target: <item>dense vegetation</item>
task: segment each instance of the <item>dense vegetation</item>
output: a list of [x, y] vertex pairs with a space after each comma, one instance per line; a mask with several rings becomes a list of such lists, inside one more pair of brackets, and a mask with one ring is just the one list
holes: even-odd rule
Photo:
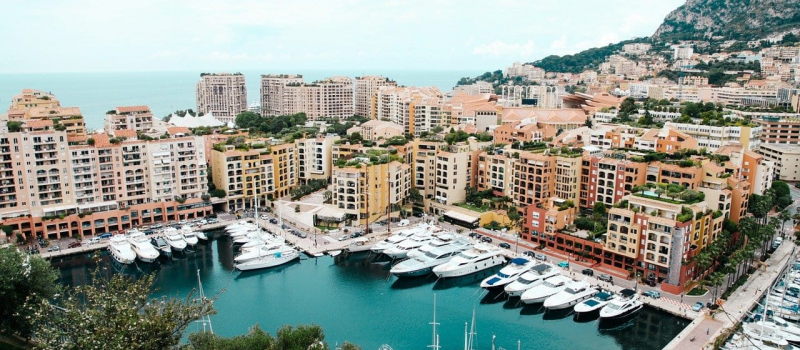
[[501, 69], [493, 72], [486, 72], [479, 76], [473, 78], [465, 77], [461, 78], [457, 83], [457, 85], [470, 85], [476, 82], [481, 81], [492, 83], [496, 94], [500, 94], [501, 92], [499, 86], [508, 84], [510, 81], [514, 85], [519, 85], [523, 86], [532, 85], [538, 85], [537, 83], [526, 80], [522, 77], [506, 77]]
[[0, 334], [14, 334], [24, 338], [30, 338], [35, 324], [33, 317], [38, 306], [41, 302], [54, 297], [58, 291], [56, 283], [58, 276], [55, 270], [50, 267], [50, 263], [37, 255], [25, 255], [13, 248], [0, 248], [0, 306]]
[[566, 55], [562, 56], [552, 55], [531, 63], [537, 67], [543, 68], [546, 72], [557, 72], [580, 73], [587, 69], [594, 69], [608, 57], [621, 50], [625, 44], [633, 43], [648, 42], [648, 38], [636, 38], [638, 39], [629, 40], [601, 47], [588, 49], [577, 53], [573, 55]]
[[[725, 74], [726, 71], [744, 71], [749, 70], [759, 73], [761, 69], [758, 61], [747, 63], [741, 63], [726, 61], [719, 62], [713, 61], [708, 64], [701, 62], [691, 68], [705, 71], [701, 73], [693, 72], [686, 72], [684, 76], [703, 76], [708, 78], [709, 84], [713, 85], [722, 86], [729, 82], [736, 81], [737, 74]], [[661, 70], [657, 76], [666, 78], [677, 83], [680, 79], [680, 72], [673, 70]]]
[[[252, 134], [286, 139], [291, 140], [303, 138], [305, 134], [313, 135], [321, 131], [316, 127], [305, 127], [308, 120], [305, 113], [299, 113], [290, 115], [272, 116], [262, 116], [253, 112], [245, 111], [236, 116], [236, 125], [241, 128], [249, 129]], [[343, 137], [347, 135], [347, 130], [368, 120], [369, 119], [354, 115], [346, 119], [342, 122], [335, 118], [322, 118], [319, 120], [328, 124], [325, 130], [328, 133], [336, 134]]]

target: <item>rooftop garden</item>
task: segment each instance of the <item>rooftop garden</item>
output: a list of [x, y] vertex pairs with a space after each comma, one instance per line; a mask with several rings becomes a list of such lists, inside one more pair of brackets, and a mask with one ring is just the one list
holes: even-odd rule
[[660, 184], [648, 183], [644, 185], [637, 186], [632, 189], [633, 195], [644, 198], [654, 199], [668, 203], [681, 205], [684, 204], [692, 204], [704, 201], [705, 197], [705, 193], [687, 189], [682, 185], [659, 183]]

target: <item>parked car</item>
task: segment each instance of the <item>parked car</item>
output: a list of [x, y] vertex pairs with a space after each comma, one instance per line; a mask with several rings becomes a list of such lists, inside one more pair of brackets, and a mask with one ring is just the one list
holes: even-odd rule
[[483, 242], [490, 243], [492, 242], [492, 238], [487, 236], [485, 236], [481, 238], [482, 243]]
[[582, 270], [582, 274], [588, 276], [592, 276], [594, 275], [594, 271], [592, 269], [588, 268]]
[[613, 278], [611, 275], [605, 274], [600, 274], [598, 277], [599, 280], [607, 282], [613, 282]]
[[356, 232], [351, 235], [351, 238], [355, 238], [360, 237], [363, 235], [361, 232]]
[[298, 235], [301, 238], [307, 238], [307, 234], [303, 232], [298, 232], [297, 236]]
[[541, 253], [534, 253], [534, 258], [538, 260], [545, 261], [547, 260], [547, 256]]
[[350, 237], [349, 235], [345, 234], [341, 236], [337, 239], [340, 241], [343, 241], [349, 239]]
[[408, 226], [410, 223], [410, 221], [406, 219], [404, 219], [399, 221], [398, 226], [405, 227], [403, 226]]
[[220, 221], [216, 218], [210, 218], [208, 219], [207, 220], [208, 224], [214, 224], [219, 222]]
[[197, 222], [200, 225], [204, 225], [208, 224], [208, 221], [204, 219], [202, 219]]
[[481, 235], [475, 232], [470, 232], [469, 237], [475, 238], [479, 238], [480, 236]]
[[112, 237], [112, 234], [110, 233], [104, 233], [100, 235], [99, 234], [98, 238], [103, 239], [107, 239]]
[[91, 238], [88, 242], [87, 245], [91, 245], [95, 244], [100, 243], [101, 239], [102, 238], [97, 237], [93, 237], [95, 238]]
[[178, 222], [180, 225], [184, 225], [188, 223], [187, 220], [181, 220]]
[[656, 299], [660, 299], [661, 297], [661, 296], [660, 292], [652, 290], [648, 290], [641, 294], [644, 296], [650, 297]]
[[278, 222], [278, 220], [274, 218], [270, 218], [272, 219], [269, 219], [269, 222], [272, 224], [277, 224]]
[[40, 252], [37, 248], [31, 247], [28, 251], [29, 254], [39, 254]]
[[526, 256], [534, 258], [535, 257], [535, 253], [532, 251], [527, 251], [523, 252], [523, 255]]
[[269, 219], [268, 215], [264, 214], [263, 214], [259, 217], [263, 220], [267, 220]]
[[82, 246], [81, 242], [73, 242], [68, 245], [68, 248], [74, 248]]
[[510, 244], [504, 242], [499, 244], [499, 247], [507, 249], [510, 249], [511, 248]]
[[569, 268], [569, 262], [565, 261], [562, 261], [558, 263], [558, 266], [564, 268]]
[[696, 312], [702, 311], [701, 310], [704, 308], [704, 304], [701, 302], [697, 302], [692, 306], [692, 310]]
[[53, 252], [60, 251], [60, 247], [58, 246], [53, 246], [49, 248], [48, 247], [47, 252]]

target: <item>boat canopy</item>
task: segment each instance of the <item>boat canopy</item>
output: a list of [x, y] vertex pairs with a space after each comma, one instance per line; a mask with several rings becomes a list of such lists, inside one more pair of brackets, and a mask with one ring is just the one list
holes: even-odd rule
[[613, 296], [612, 294], [605, 292], [598, 292], [595, 297], [597, 300], [601, 300], [603, 301], [607, 300]]
[[636, 293], [636, 291], [629, 289], [624, 289], [620, 291], [620, 294], [625, 297], [629, 297], [635, 295]]
[[528, 263], [530, 261], [524, 258], [515, 258], [511, 260], [511, 264], [522, 265], [524, 265]]

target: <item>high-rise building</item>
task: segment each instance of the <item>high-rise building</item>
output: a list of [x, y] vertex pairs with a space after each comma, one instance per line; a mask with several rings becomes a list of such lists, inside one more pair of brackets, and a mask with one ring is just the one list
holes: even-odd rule
[[376, 108], [372, 119], [387, 120], [404, 127], [404, 133], [418, 136], [423, 132], [429, 131], [435, 127], [449, 125], [451, 119], [443, 117], [444, 94], [438, 88], [432, 87], [423, 88], [413, 87], [384, 87], [379, 90], [376, 97]]
[[342, 168], [334, 168], [332, 178], [333, 189], [332, 200], [334, 205], [361, 223], [365, 223], [367, 219], [372, 222], [386, 216], [391, 205], [393, 209], [405, 203], [408, 197], [411, 181], [411, 169], [409, 165], [395, 161], [387, 163], [364, 162], [356, 166], [349, 166]]
[[375, 100], [378, 90], [382, 87], [396, 87], [398, 83], [381, 76], [365, 76], [363, 77], [356, 77], [354, 84], [355, 89], [354, 96], [354, 114], [364, 117], [371, 117], [376, 107]]
[[218, 120], [225, 123], [235, 122], [235, 117], [240, 113], [247, 110], [247, 91], [245, 81], [245, 76], [240, 73], [229, 74], [227, 73], [221, 73], [215, 74], [203, 73], [196, 87], [196, 104], [198, 113], [211, 114]]
[[304, 83], [301, 75], [262, 75], [261, 92], [261, 113], [266, 116], [305, 113], [309, 120], [316, 120], [322, 118], [344, 119], [353, 115], [353, 80], [347, 77], [331, 77], [308, 84]]

